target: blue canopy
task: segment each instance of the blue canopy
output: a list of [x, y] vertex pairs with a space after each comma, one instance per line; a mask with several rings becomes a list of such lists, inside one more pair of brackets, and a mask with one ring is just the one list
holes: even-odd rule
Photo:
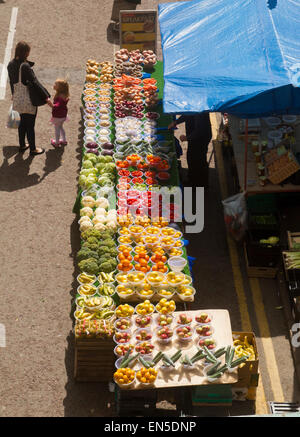
[[300, 115], [300, 0], [194, 0], [159, 5], [159, 16], [164, 64], [164, 91], [163, 104], [165, 113], [191, 113], [207, 111], [216, 112], [226, 112], [244, 118], [286, 113]]

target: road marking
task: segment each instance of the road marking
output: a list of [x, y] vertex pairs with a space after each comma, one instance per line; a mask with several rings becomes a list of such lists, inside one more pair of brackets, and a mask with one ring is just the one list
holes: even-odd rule
[[5, 324], [4, 326], [1, 322], [0, 325], [0, 347], [2, 347], [2, 348], [6, 347], [6, 333]]
[[18, 9], [17, 7], [13, 7], [12, 9], [7, 41], [2, 68], [0, 80], [0, 100], [4, 100], [5, 98], [7, 78], [8, 78], [7, 66], [11, 58], [11, 53], [13, 45], [14, 36], [16, 29], [16, 23], [17, 19]]
[[265, 357], [266, 363], [270, 377], [271, 387], [273, 392], [274, 398], [277, 402], [284, 402], [284, 396], [281, 384], [280, 377], [275, 355], [274, 348], [269, 327], [265, 311], [259, 282], [257, 278], [249, 278], [251, 288], [260, 332], [261, 340], [263, 346]]
[[[242, 273], [240, 268], [238, 252], [235, 243], [227, 233], [226, 233], [233, 275], [234, 284], [241, 316], [241, 320], [242, 330], [248, 332], [252, 332], [251, 324], [243, 281]], [[224, 199], [228, 196], [228, 187], [222, 151], [219, 143], [217, 140], [214, 144], [220, 184], [221, 197]], [[268, 412], [267, 403], [261, 373], [260, 375], [256, 395], [256, 414], [267, 414]], [[213, 130], [217, 133], [216, 125], [217, 121], [215, 114], [211, 114], [211, 118]]]

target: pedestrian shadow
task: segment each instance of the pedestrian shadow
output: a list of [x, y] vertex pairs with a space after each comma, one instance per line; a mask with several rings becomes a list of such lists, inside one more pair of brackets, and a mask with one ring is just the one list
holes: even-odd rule
[[[41, 176], [37, 173], [29, 174], [33, 159], [38, 159], [40, 158], [29, 155], [27, 150], [24, 154], [19, 153], [19, 147], [13, 146], [3, 146], [3, 162], [0, 168], [0, 191], [4, 191], [11, 192], [26, 188], [40, 183], [49, 174], [57, 169], [61, 164], [64, 151], [63, 147], [56, 150], [49, 150], [45, 152], [46, 157], [43, 176]], [[14, 157], [14, 161], [10, 164], [11, 157]]]

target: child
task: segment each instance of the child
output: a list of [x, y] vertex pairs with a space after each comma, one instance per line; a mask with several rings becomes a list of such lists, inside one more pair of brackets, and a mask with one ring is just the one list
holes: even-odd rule
[[69, 86], [66, 80], [61, 79], [57, 79], [54, 84], [53, 88], [56, 92], [54, 97], [53, 104], [50, 101], [50, 105], [52, 108], [52, 116], [51, 121], [55, 128], [55, 140], [51, 138], [51, 145], [55, 147], [59, 147], [62, 145], [67, 145], [66, 137], [64, 127], [63, 129], [63, 124], [67, 118], [68, 109], [67, 104], [69, 100]]

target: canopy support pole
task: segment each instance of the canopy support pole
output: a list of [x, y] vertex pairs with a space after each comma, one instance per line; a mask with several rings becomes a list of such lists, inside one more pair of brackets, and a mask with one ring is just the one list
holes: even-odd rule
[[248, 119], [246, 119], [245, 128], [245, 147], [244, 164], [244, 192], [246, 192], [247, 188], [247, 172], [248, 154]]

